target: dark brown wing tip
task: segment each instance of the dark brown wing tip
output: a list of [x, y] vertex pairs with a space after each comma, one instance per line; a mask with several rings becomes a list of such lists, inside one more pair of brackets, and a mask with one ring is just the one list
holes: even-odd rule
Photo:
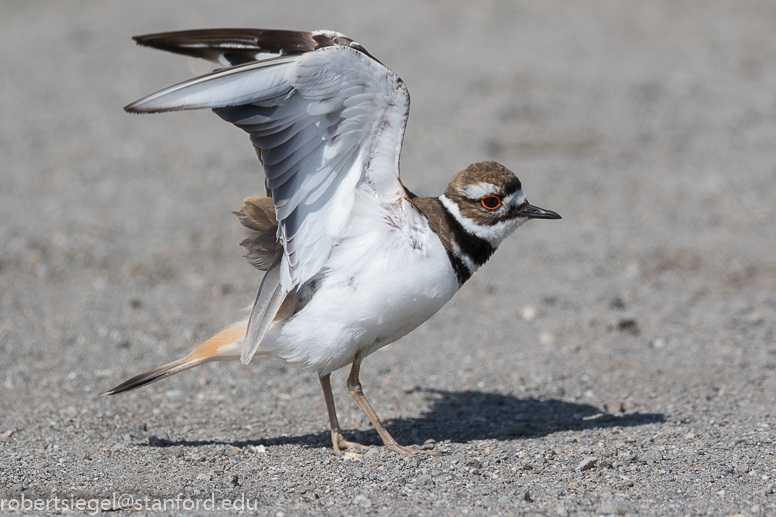
[[176, 32], [168, 32], [138, 35], [131, 37], [138, 45], [142, 46], [160, 48], [164, 49], [165, 47], [169, 45], [171, 39], [180, 38], [181, 35], [187, 35], [193, 31], [178, 31]]
[[168, 32], [164, 33], [160, 33], [140, 35], [133, 36], [132, 38], [137, 45], [145, 47], [156, 48], [163, 50], [167, 50], [166, 46], [169, 46], [169, 38], [172, 33]]
[[222, 28], [218, 29], [194, 29], [133, 36], [133, 40], [139, 45], [217, 62], [221, 62], [219, 58], [226, 58], [232, 66], [256, 60], [256, 53], [304, 53], [331, 46], [348, 46], [366, 55], [379, 63], [364, 47], [346, 36], [334, 31], [302, 31], [279, 29]]

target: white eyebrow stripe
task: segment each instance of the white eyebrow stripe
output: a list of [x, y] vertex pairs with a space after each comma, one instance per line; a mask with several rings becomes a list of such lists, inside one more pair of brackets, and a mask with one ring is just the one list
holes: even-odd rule
[[522, 204], [526, 201], [526, 197], [521, 189], [514, 193], [507, 196], [502, 200], [502, 204], [510, 208], [516, 207]]
[[459, 193], [468, 198], [469, 199], [479, 199], [488, 195], [497, 194], [501, 194], [501, 189], [495, 185], [483, 182], [480, 182], [475, 184], [469, 185], [465, 188], [459, 189]]
[[[475, 200], [480, 199], [488, 195], [496, 195], [500, 197], [502, 193], [501, 189], [497, 186], [486, 182], [480, 182], [468, 186], [459, 190], [459, 193], [469, 199]], [[526, 197], [521, 189], [509, 195], [502, 198], [502, 205], [509, 208], [512, 208], [520, 205], [526, 201]]]

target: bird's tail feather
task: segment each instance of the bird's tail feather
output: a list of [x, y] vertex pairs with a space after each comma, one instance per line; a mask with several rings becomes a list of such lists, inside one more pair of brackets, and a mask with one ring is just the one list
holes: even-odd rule
[[261, 283], [248, 321], [246, 334], [242, 349], [241, 362], [247, 365], [256, 353], [270, 328], [288, 294], [283, 288], [280, 282], [280, 260], [279, 257], [267, 271]]
[[242, 346], [248, 323], [248, 317], [220, 330], [185, 357], [131, 378], [108, 391], [103, 395], [112, 395], [135, 389], [164, 378], [213, 361], [224, 361], [240, 359]]

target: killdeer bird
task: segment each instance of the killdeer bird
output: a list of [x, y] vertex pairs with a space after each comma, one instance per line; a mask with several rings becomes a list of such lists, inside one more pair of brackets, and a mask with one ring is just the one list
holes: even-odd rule
[[398, 444], [385, 429], [363, 393], [359, 378], [360, 363], [369, 354], [409, 333], [437, 312], [520, 224], [530, 219], [560, 219], [557, 213], [528, 204], [519, 179], [503, 165], [490, 161], [473, 164], [454, 176], [441, 197], [419, 198], [404, 187], [399, 177], [399, 157], [409, 109], [409, 93], [403, 81], [352, 39], [333, 31], [302, 32], [279, 30], [218, 29], [174, 32], [134, 37], [142, 45], [217, 62], [224, 68], [162, 90], [125, 107], [129, 113], [151, 113], [206, 108], [247, 132], [264, 168], [266, 195], [247, 198], [237, 216], [254, 234], [244, 242], [250, 264], [265, 272], [249, 316], [217, 332], [184, 358], [129, 379], [106, 394], [123, 392], [212, 361], [238, 360], [246, 364], [256, 355], [274, 354], [312, 369], [319, 375], [328, 412], [334, 451], [359, 445], [345, 440], [338, 423], [330, 382], [330, 373], [351, 364], [347, 387], [390, 450], [411, 456], [413, 451]]

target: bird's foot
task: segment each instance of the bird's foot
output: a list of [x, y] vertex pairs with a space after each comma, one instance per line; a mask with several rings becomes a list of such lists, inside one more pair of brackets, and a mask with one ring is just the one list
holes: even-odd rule
[[332, 433], [332, 441], [334, 453], [337, 455], [341, 455], [343, 449], [366, 450], [368, 447], [356, 442], [353, 442], [345, 439], [341, 433]]
[[411, 457], [415, 457], [417, 452], [421, 451], [414, 451], [408, 447], [402, 446], [395, 442], [393, 443], [386, 443], [385, 446], [387, 449], [400, 454]]

